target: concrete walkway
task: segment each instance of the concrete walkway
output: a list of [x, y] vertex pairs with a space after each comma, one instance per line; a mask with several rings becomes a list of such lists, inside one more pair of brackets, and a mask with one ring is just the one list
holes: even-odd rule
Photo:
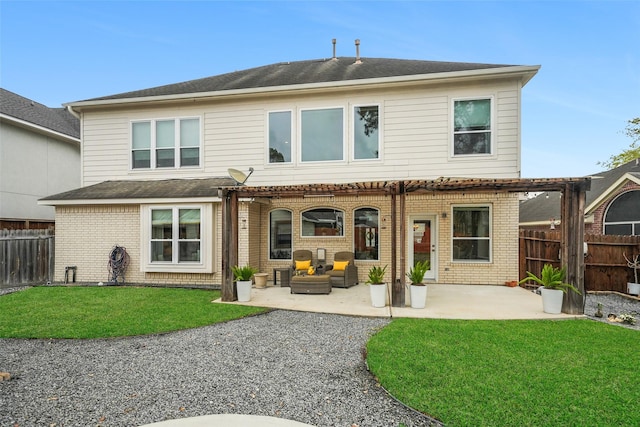
[[458, 319], [568, 319], [582, 316], [562, 314], [556, 315], [543, 313], [541, 296], [523, 288], [492, 285], [464, 285], [428, 284], [426, 308], [414, 309], [410, 307], [409, 293], [407, 289], [405, 307], [393, 307], [389, 306], [390, 294], [387, 298], [387, 307], [375, 308], [371, 306], [368, 286], [363, 283], [347, 289], [333, 288], [329, 295], [291, 294], [289, 287], [271, 286], [252, 289], [251, 301], [228, 303], [291, 310], [373, 317], [396, 317]]

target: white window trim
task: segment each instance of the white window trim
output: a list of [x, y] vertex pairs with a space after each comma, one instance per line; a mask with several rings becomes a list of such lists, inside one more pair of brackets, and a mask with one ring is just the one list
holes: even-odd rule
[[[265, 134], [266, 149], [265, 152], [265, 167], [275, 167], [290, 166], [295, 163], [297, 148], [296, 115], [294, 109], [277, 109], [275, 110], [267, 110], [265, 118], [266, 125]], [[284, 113], [285, 111], [291, 114], [291, 127], [290, 131], [291, 135], [291, 141], [289, 141], [291, 152], [291, 161], [287, 162], [281, 162], [271, 163], [269, 150], [270, 148], [269, 133], [270, 129], [269, 124], [269, 118], [271, 113]]]
[[[382, 162], [383, 158], [383, 134], [384, 136], [383, 127], [383, 111], [381, 103], [359, 103], [351, 104], [349, 113], [350, 117], [349, 134], [350, 132], [350, 160], [357, 163], [366, 162]], [[378, 157], [373, 159], [356, 159], [355, 156], [356, 143], [355, 138], [355, 124], [357, 119], [355, 115], [355, 109], [358, 107], [371, 107], [376, 105], [378, 108]]]
[[[213, 273], [213, 238], [215, 227], [213, 216], [213, 209], [211, 204], [176, 204], [166, 205], [162, 204], [154, 205], [140, 205], [140, 272], [164, 272], [187, 273]], [[174, 262], [152, 263], [150, 258], [151, 248], [151, 211], [158, 209], [170, 209], [176, 211], [179, 209], [200, 209], [201, 215], [201, 224], [200, 239], [201, 245], [200, 262], [188, 262], [182, 263]]]
[[[296, 158], [298, 165], [318, 165], [343, 163], [347, 163], [348, 141], [346, 133], [348, 128], [347, 121], [348, 119], [346, 110], [349, 108], [342, 105], [332, 105], [334, 106], [311, 107], [299, 108], [297, 116], [297, 121], [296, 134], [297, 142], [296, 147], [298, 148]], [[306, 111], [312, 111], [329, 110], [332, 109], [341, 109], [343, 118], [342, 135], [342, 159], [336, 160], [312, 161], [303, 161], [302, 158], [302, 113]]]
[[[450, 99], [450, 114], [448, 132], [450, 133], [449, 144], [449, 156], [450, 160], [458, 160], [482, 158], [497, 158], [497, 128], [495, 99], [495, 95], [478, 95], [480, 96], [456, 97]], [[471, 100], [490, 100], [491, 105], [490, 110], [490, 121], [491, 125], [490, 132], [491, 136], [490, 153], [466, 154], [455, 154], [455, 134], [454, 130], [455, 124], [455, 101], [469, 101]]]
[[[451, 242], [451, 249], [450, 258], [452, 263], [457, 264], [489, 264], [493, 263], [493, 221], [492, 204], [456, 204], [451, 206], [451, 210], [450, 214], [451, 220], [450, 230]], [[489, 240], [489, 260], [456, 260], [454, 257], [454, 243], [456, 239], [454, 236], [454, 212], [455, 208], [488, 208], [489, 212], [489, 238], [481, 238], [481, 240]], [[459, 239], [464, 239], [467, 237], [463, 237]]]
[[[202, 169], [203, 161], [203, 119], [199, 116], [183, 116], [179, 117], [153, 118], [131, 120], [129, 126], [129, 172], [135, 172], [155, 170], [161, 171], [166, 170], [191, 169]], [[181, 166], [180, 162], [181, 158], [180, 153], [180, 120], [198, 119], [199, 131], [199, 166]], [[174, 133], [175, 137], [174, 156], [175, 165], [172, 167], [156, 167], [156, 123], [160, 121], [169, 121], [174, 120]], [[132, 156], [133, 156], [133, 123], [150, 123], [150, 136], [151, 140], [150, 153], [150, 168], [133, 168]]]

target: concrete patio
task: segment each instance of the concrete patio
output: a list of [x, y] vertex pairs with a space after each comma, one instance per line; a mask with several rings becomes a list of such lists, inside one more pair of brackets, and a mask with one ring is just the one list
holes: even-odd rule
[[[250, 302], [231, 302], [227, 303], [289, 310], [375, 317], [400, 317], [454, 319], [570, 319], [584, 316], [569, 315], [565, 314], [555, 315], [543, 313], [541, 296], [523, 288], [492, 285], [464, 285], [428, 284], [426, 308], [420, 309], [410, 308], [409, 291], [406, 292], [406, 307], [391, 307], [387, 297], [387, 306], [383, 308], [375, 308], [371, 306], [368, 286], [363, 283], [347, 289], [333, 288], [329, 295], [291, 294], [289, 287], [269, 286], [262, 288], [253, 287]], [[214, 302], [222, 303], [220, 299]]]

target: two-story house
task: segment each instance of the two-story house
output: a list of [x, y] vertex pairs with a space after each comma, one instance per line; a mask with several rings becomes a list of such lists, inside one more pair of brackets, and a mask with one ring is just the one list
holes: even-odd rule
[[[371, 265], [391, 265], [388, 279], [399, 289], [410, 266], [422, 258], [430, 260], [429, 280], [455, 284], [498, 284], [518, 279], [518, 222], [519, 192], [544, 188], [562, 189], [566, 180], [520, 180], [521, 88], [537, 73], [539, 67], [351, 57], [335, 57], [327, 59], [280, 63], [179, 83], [66, 104], [82, 120], [82, 188], [42, 199], [42, 203], [56, 205], [57, 237], [57, 278], [61, 277], [66, 265], [76, 265], [79, 281], [105, 281], [107, 257], [114, 244], [126, 247], [131, 259], [125, 279], [130, 283], [228, 284], [229, 266], [250, 264], [271, 275], [272, 269], [290, 266], [294, 249], [323, 249], [329, 264], [337, 251], [353, 251], [362, 284]], [[230, 168], [243, 171], [249, 179], [241, 186], [228, 174]]]
[[38, 199], [48, 195], [76, 188], [80, 185], [80, 120], [64, 108], [51, 108], [0, 87], [0, 229], [13, 229], [48, 228], [54, 226], [54, 207], [38, 205]]

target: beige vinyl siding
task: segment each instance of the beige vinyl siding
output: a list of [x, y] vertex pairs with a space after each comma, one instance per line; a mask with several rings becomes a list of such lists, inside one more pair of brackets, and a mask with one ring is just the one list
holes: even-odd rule
[[[100, 111], [84, 112], [83, 143], [83, 186], [114, 179], [155, 179], [227, 176], [227, 168], [234, 168], [246, 171], [252, 166], [255, 170], [247, 184], [256, 185], [299, 184], [317, 182], [344, 182], [417, 178], [431, 179], [443, 176], [497, 178], [515, 178], [519, 175], [520, 130], [520, 84], [516, 80], [491, 84], [418, 86], [400, 90], [380, 89], [355, 92], [263, 98], [252, 101], [219, 101], [144, 110]], [[291, 110], [294, 127], [292, 131], [292, 146], [299, 147], [299, 113], [301, 109], [339, 107], [345, 110], [345, 143], [347, 147], [345, 160], [333, 162], [298, 163], [295, 151], [292, 164], [268, 164], [268, 142], [267, 115], [269, 111]], [[130, 170], [130, 124], [132, 120], [179, 117], [201, 117], [202, 155], [198, 168]], [[492, 134], [494, 152], [489, 156], [451, 156], [451, 114], [453, 98], [492, 97], [494, 114]], [[353, 105], [380, 105], [381, 129], [381, 160], [351, 161], [352, 142]]]

